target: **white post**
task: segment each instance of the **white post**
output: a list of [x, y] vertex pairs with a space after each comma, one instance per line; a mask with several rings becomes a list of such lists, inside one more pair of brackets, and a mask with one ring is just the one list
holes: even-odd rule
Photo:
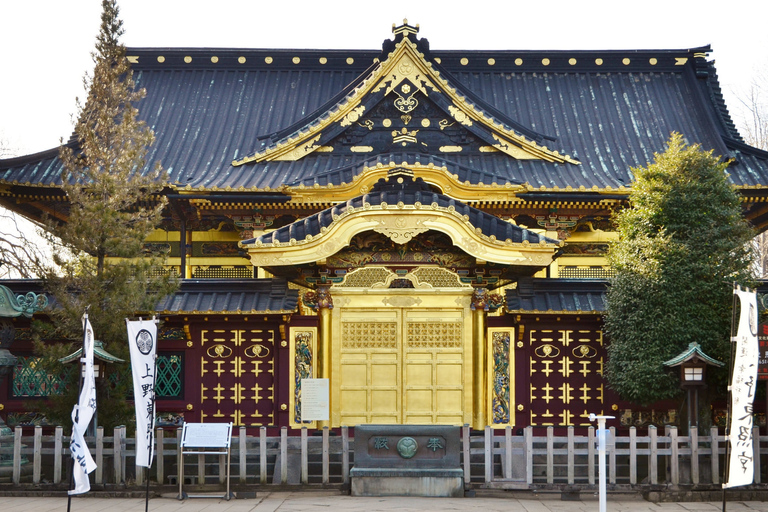
[[606, 419], [613, 419], [613, 416], [598, 416], [593, 413], [588, 416], [590, 421], [598, 420], [598, 427], [597, 438], [598, 442], [599, 476], [599, 512], [606, 512], [607, 508], [606, 497], [607, 497], [606, 484], [606, 455], [607, 433], [605, 426]]

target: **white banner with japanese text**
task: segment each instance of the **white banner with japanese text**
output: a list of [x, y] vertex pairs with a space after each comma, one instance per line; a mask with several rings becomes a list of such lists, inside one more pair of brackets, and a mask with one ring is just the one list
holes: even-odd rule
[[753, 404], [756, 388], [759, 350], [758, 341], [758, 324], [757, 293], [737, 288], [733, 291], [739, 300], [740, 313], [736, 337], [731, 341], [736, 343], [730, 384], [731, 404], [729, 432], [730, 454], [728, 462], [727, 480], [722, 487], [727, 488], [752, 484], [754, 478], [753, 423]]
[[97, 466], [90, 453], [84, 438], [87, 429], [96, 411], [96, 395], [94, 365], [94, 335], [92, 327], [86, 313], [83, 317], [83, 347], [80, 362], [84, 368], [82, 385], [80, 391], [78, 402], [74, 407], [72, 413], [73, 426], [70, 447], [72, 457], [75, 462], [73, 470], [74, 482], [74, 489], [67, 491], [71, 495], [84, 493], [90, 491], [90, 483], [88, 475], [95, 470]]
[[156, 367], [155, 362], [157, 345], [156, 341], [157, 327], [155, 320], [146, 320], [132, 321], [126, 319], [131, 360], [136, 418], [136, 466], [151, 467], [154, 453], [155, 388], [155, 377]]

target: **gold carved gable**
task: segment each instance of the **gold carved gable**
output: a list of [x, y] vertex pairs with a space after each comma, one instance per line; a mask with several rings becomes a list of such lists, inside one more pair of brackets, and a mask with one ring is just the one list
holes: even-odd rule
[[[542, 160], [550, 162], [580, 164], [571, 157], [549, 149], [516, 132], [469, 101], [441, 75], [417, 48], [414, 34], [406, 33], [390, 54], [340, 103], [314, 118], [308, 118], [303, 128], [254, 155], [231, 162], [236, 166], [256, 162], [279, 161], [296, 161], [316, 151], [334, 152], [333, 142], [346, 130], [361, 127], [373, 130], [373, 120], [364, 118], [383, 98], [392, 99], [397, 115], [405, 126], [391, 132], [391, 143], [395, 145], [418, 145], [421, 130], [430, 124], [410, 124], [421, 98], [440, 97], [433, 103], [445, 112], [445, 118], [440, 121], [440, 129], [453, 124], [473, 129], [475, 134], [481, 134], [486, 141], [485, 151], [500, 151], [515, 159]], [[375, 151], [372, 146], [361, 145], [350, 148], [353, 153], [369, 153]], [[440, 147], [443, 152], [461, 151], [461, 146], [448, 145]]]
[[390, 288], [394, 280], [403, 279], [411, 282], [414, 289], [457, 288], [467, 288], [471, 289], [471, 285], [462, 282], [457, 274], [446, 269], [438, 267], [419, 267], [406, 274], [401, 275], [381, 266], [371, 266], [349, 272], [341, 283], [337, 284], [334, 288], [353, 288], [386, 289]]

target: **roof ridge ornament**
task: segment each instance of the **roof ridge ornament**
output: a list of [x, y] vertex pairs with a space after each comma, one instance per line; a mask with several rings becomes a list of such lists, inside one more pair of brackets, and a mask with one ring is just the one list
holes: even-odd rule
[[402, 35], [403, 37], [407, 37], [412, 34], [414, 35], [418, 34], [419, 30], [419, 23], [414, 26], [409, 25], [407, 19], [403, 19], [403, 24], [397, 27], [393, 22], [392, 28], [392, 32], [395, 36]]

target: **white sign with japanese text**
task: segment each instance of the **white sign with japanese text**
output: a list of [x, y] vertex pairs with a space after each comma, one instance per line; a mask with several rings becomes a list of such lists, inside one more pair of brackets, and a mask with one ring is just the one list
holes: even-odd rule
[[301, 379], [301, 412], [302, 420], [307, 421], [325, 421], [329, 420], [329, 379], [313, 378], [311, 379]]
[[756, 389], [759, 352], [758, 337], [757, 296], [755, 292], [744, 291], [737, 288], [734, 292], [739, 299], [741, 311], [735, 341], [736, 345], [730, 389], [731, 395], [730, 437], [730, 455], [728, 463], [727, 480], [722, 487], [727, 488], [751, 484], [754, 478], [753, 441], [752, 431], [753, 425], [753, 403]]

